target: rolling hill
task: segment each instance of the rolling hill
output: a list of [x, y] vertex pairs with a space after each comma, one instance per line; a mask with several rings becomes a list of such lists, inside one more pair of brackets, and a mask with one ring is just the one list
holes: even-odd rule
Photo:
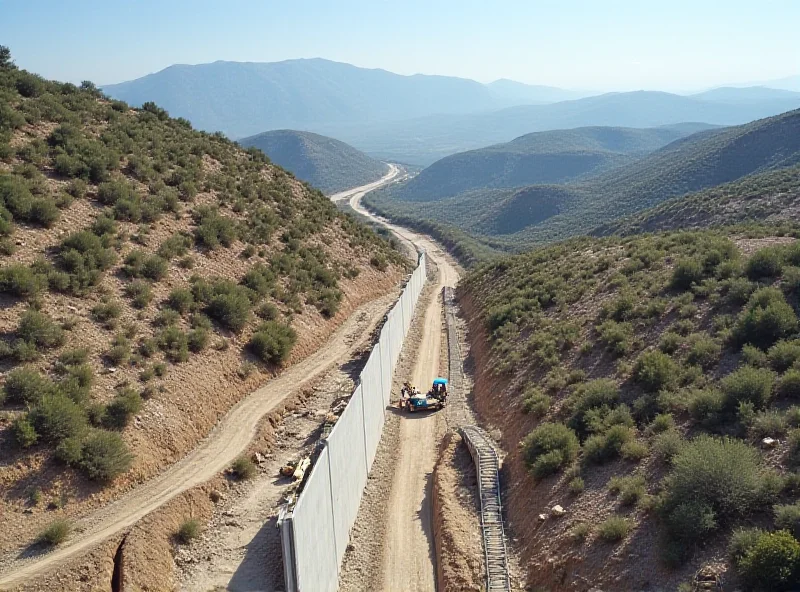
[[[524, 588], [531, 590], [701, 590], [685, 584], [711, 565], [733, 590], [793, 590], [800, 579], [800, 532], [797, 528], [800, 454], [798, 289], [800, 245], [785, 228], [763, 227], [672, 232], [628, 237], [577, 238], [475, 267], [458, 285], [458, 298], [466, 317], [475, 374], [472, 399], [479, 422], [496, 427], [501, 447], [509, 452], [502, 465], [508, 489], [503, 505], [509, 527], [519, 534], [520, 563], [527, 568]], [[767, 560], [744, 560], [755, 544], [763, 548], [773, 541], [792, 552], [769, 554]], [[552, 588], [554, 570], [565, 575], [565, 584]], [[551, 518], [556, 503], [567, 509], [561, 517]]]
[[526, 185], [563, 183], [596, 174], [631, 162], [675, 140], [700, 130], [702, 125], [688, 125], [645, 129], [596, 127], [530, 133], [509, 142], [445, 157], [426, 168], [399, 191], [398, 198], [408, 201], [426, 201], [455, 196], [464, 192], [488, 188], [512, 188]]
[[724, 126], [741, 124], [800, 108], [800, 95], [782, 99], [754, 99], [735, 102], [704, 100], [661, 92], [640, 91], [624, 93], [612, 93], [575, 100], [543, 105], [526, 105], [477, 113], [428, 116], [407, 121], [370, 123], [357, 127], [335, 124], [325, 124], [314, 130], [340, 139], [371, 155], [387, 160], [427, 165], [447, 155], [507, 141], [531, 132], [594, 126], [647, 128], [686, 122], [701, 122]]
[[636, 214], [598, 227], [591, 233], [597, 235], [620, 234], [630, 234], [692, 228], [701, 228], [766, 221], [771, 223], [800, 222], [800, 165], [748, 176], [742, 179], [699, 192], [674, 198]]
[[331, 194], [375, 181], [384, 175], [388, 168], [385, 164], [371, 158], [351, 146], [334, 139], [316, 134], [291, 130], [277, 130], [263, 133], [240, 140], [241, 146], [258, 148], [274, 162], [293, 173], [296, 177], [311, 184], [327, 194]]
[[403, 216], [406, 221], [423, 220], [445, 226], [450, 225], [492, 246], [508, 250], [514, 250], [587, 232], [600, 225], [654, 206], [667, 199], [730, 182], [752, 174], [794, 166], [800, 163], [800, 109], [740, 126], [701, 132], [678, 140], [636, 162], [602, 174], [585, 182], [560, 185], [537, 185], [516, 189], [476, 191], [456, 197], [421, 203], [403, 201], [400, 187], [369, 196], [366, 203], [388, 215]]
[[[409, 265], [367, 227], [340, 212], [323, 194], [296, 180], [256, 150], [247, 151], [222, 136], [199, 132], [152, 103], [139, 110], [103, 96], [94, 85], [53, 82], [13, 66], [0, 46], [0, 369], [0, 476], [1, 554], [17, 554], [57, 517], [72, 520], [102, 506], [186, 456], [234, 405], [289, 366], [311, 354], [362, 304], [395, 289]], [[156, 535], [147, 544], [163, 545]]]

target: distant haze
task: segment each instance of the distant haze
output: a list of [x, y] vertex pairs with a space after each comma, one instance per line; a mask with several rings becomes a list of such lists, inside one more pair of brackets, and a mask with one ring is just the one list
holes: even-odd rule
[[410, 0], [392, 3], [369, 0], [308, 0], [301, 2], [265, 2], [261, 0], [170, 0], [138, 0], [131, 2], [39, 0], [0, 2], [0, 43], [11, 46], [19, 65], [50, 78], [72, 81], [89, 79], [103, 85], [133, 79], [175, 64], [209, 63], [218, 60], [263, 62], [318, 57], [404, 74], [425, 73], [469, 78], [486, 83], [499, 79], [570, 89], [604, 92], [636, 90], [699, 91], [718, 86], [767, 81], [799, 75], [797, 25], [800, 21], [800, 1], [704, 0], [675, 0], [667, 2], [572, 0], [532, 2], [528, 0]]

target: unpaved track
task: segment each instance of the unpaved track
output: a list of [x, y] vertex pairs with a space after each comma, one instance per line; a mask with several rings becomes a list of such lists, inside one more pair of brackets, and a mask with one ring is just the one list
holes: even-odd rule
[[[441, 434], [441, 415], [421, 414], [404, 414], [400, 423], [399, 444], [391, 492], [386, 509], [388, 516], [387, 534], [382, 546], [382, 590], [392, 592], [416, 592], [436, 590], [435, 557], [432, 526], [431, 480]], [[432, 299], [425, 312], [422, 338], [412, 374], [412, 383], [420, 389], [426, 389], [439, 372], [440, 349], [442, 329], [442, 302], [439, 296]], [[439, 295], [443, 286], [455, 286], [459, 277], [458, 268], [440, 247], [428, 238], [380, 219], [361, 207], [360, 201], [365, 192], [353, 194], [349, 203], [357, 212], [381, 222], [406, 241], [425, 251], [439, 269], [434, 293]]]
[[[286, 396], [310, 383], [338, 363], [345, 361], [352, 354], [353, 334], [358, 332], [367, 312], [370, 327], [374, 327], [386, 313], [389, 303], [382, 298], [358, 308], [319, 350], [249, 395], [230, 411], [212, 431], [191, 453], [156, 477], [105, 507], [78, 521], [75, 526], [79, 534], [63, 545], [46, 554], [26, 558], [23, 553], [0, 556], [0, 590], [10, 590], [46, 571], [53, 569], [111, 536], [129, 527], [154, 510], [183, 492], [210, 479], [227, 468], [234, 459], [245, 450], [255, 433], [259, 420], [279, 405]], [[397, 167], [390, 165], [390, 172], [382, 179], [369, 185], [370, 189], [356, 188], [350, 194], [360, 195], [394, 179], [400, 173]]]
[[396, 165], [387, 162], [390, 171], [380, 179], [372, 183], [358, 187], [350, 189], [331, 195], [330, 199], [335, 202], [352, 198], [354, 195], [359, 194], [363, 195], [396, 179], [401, 172], [401, 169]]

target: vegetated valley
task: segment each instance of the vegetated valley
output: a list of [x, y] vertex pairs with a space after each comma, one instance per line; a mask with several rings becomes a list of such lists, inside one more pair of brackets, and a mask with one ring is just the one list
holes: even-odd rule
[[[800, 338], [797, 313], [800, 284], [800, 231], [797, 226], [777, 224], [603, 238], [578, 238], [476, 267], [460, 285], [460, 300], [470, 323], [476, 372], [475, 403], [483, 422], [501, 429], [503, 447], [510, 453], [503, 466], [510, 535], [518, 539], [530, 587], [545, 590], [694, 590], [699, 580], [725, 582], [724, 589], [794, 591], [800, 579]], [[557, 503], [565, 509], [564, 516], [550, 510]]]
[[0, 296], [0, 361], [4, 377], [0, 393], [0, 503], [2, 552], [27, 544], [55, 545], [69, 535], [71, 519], [105, 503], [185, 456], [234, 404], [285, 366], [313, 352], [356, 307], [393, 289], [409, 269], [409, 263], [366, 227], [339, 212], [324, 195], [273, 164], [257, 149], [244, 150], [221, 135], [195, 132], [187, 120], [173, 118], [151, 102], [136, 110], [122, 102], [105, 98], [90, 82], [78, 86], [49, 81], [14, 66], [5, 48], [0, 48]]
[[597, 226], [657, 205], [670, 198], [737, 180], [748, 175], [794, 166], [800, 158], [800, 111], [792, 111], [782, 115], [731, 128], [703, 131], [678, 140], [632, 163], [618, 167], [584, 181], [506, 189], [476, 189], [450, 197], [431, 199], [429, 190], [416, 197], [414, 181], [370, 195], [366, 203], [377, 210], [404, 222], [435, 231], [449, 242], [455, 243], [474, 260], [492, 251], [514, 251], [588, 232]]
[[296, 177], [329, 194], [335, 193], [378, 180], [388, 171], [387, 165], [368, 156], [343, 142], [313, 133], [290, 130], [277, 130], [259, 134], [239, 141], [242, 146], [259, 148], [275, 163], [293, 173]]

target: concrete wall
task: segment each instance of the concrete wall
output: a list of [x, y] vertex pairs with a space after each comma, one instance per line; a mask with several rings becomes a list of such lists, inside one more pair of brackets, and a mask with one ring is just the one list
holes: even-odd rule
[[334, 592], [338, 587], [339, 570], [381, 436], [387, 407], [390, 402], [393, 373], [418, 300], [426, 279], [425, 256], [422, 252], [417, 267], [411, 276], [400, 298], [388, 315], [351, 399], [327, 439], [292, 512], [285, 515], [280, 521], [286, 588], [288, 592]]

